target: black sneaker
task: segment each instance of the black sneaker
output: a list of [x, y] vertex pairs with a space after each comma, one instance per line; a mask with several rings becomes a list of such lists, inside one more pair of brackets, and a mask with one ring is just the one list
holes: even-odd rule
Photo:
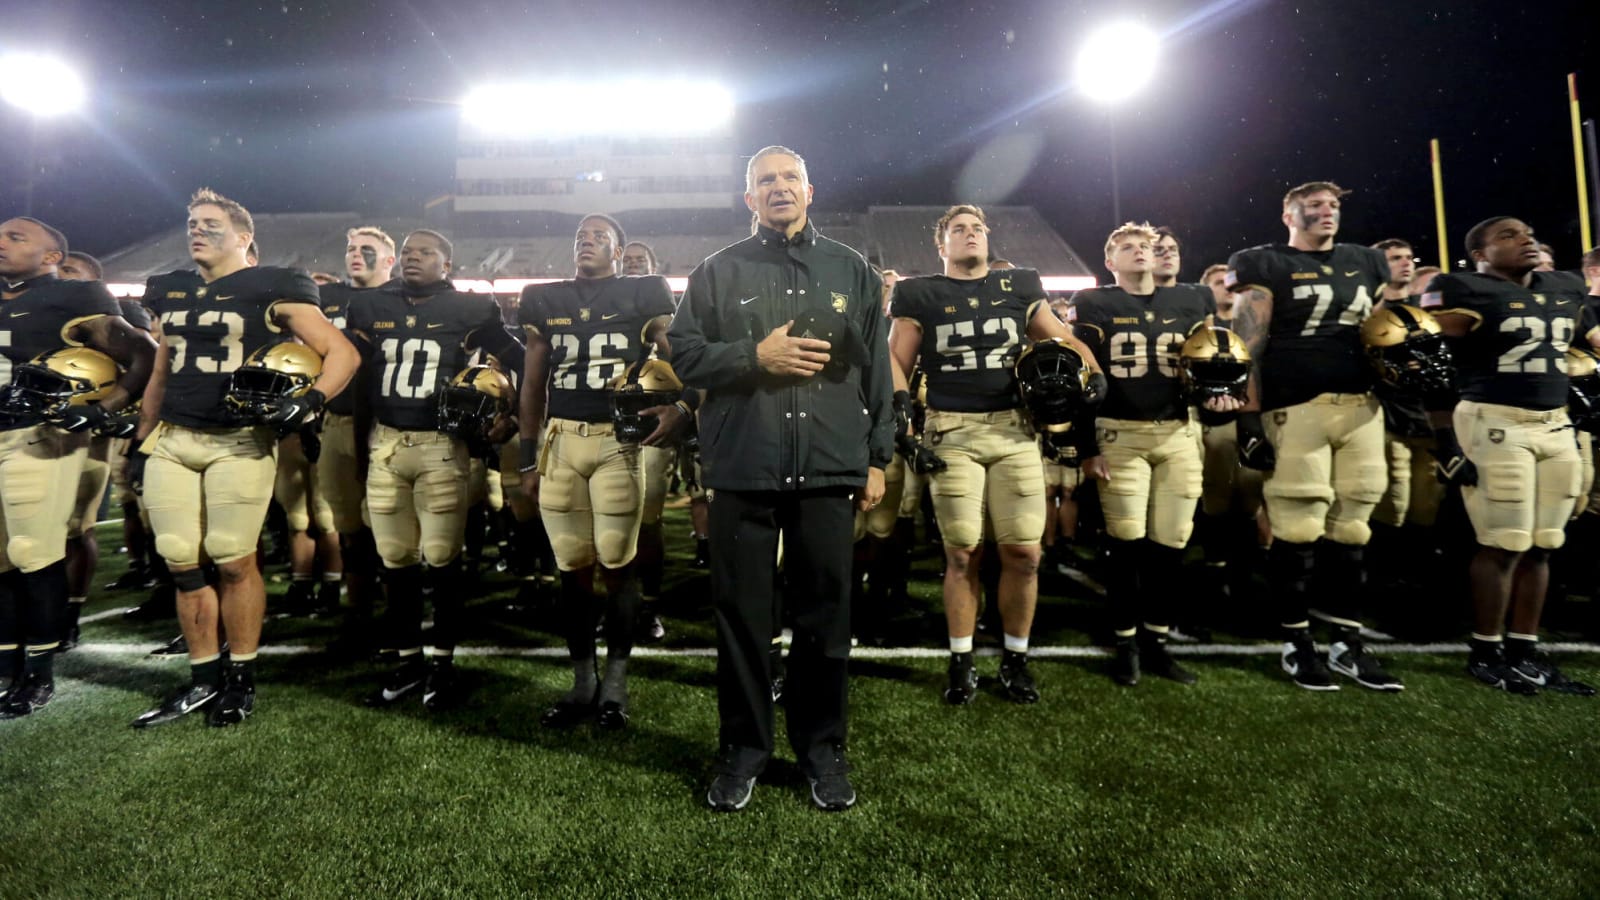
[[187, 715], [208, 708], [216, 701], [220, 693], [216, 687], [208, 684], [191, 684], [170, 696], [160, 705], [140, 715], [130, 724], [136, 728], [145, 728], [170, 722]]
[[167, 643], [149, 652], [149, 656], [162, 658], [188, 656], [188, 647], [185, 637], [181, 633]]
[[827, 812], [835, 812], [847, 810], [856, 803], [857, 794], [845, 771], [837, 771], [808, 778], [812, 802], [821, 810]]
[[746, 776], [730, 773], [719, 773], [713, 778], [707, 794], [707, 803], [712, 810], [719, 812], [735, 812], [743, 809], [750, 800], [756, 780], [755, 776]]
[[440, 657], [429, 661], [423, 689], [422, 701], [425, 708], [433, 712], [445, 711], [458, 705], [460, 696], [459, 687], [459, 679], [452, 659]]
[[0, 703], [0, 720], [13, 719], [28, 715], [48, 704], [53, 697], [54, 692], [53, 679], [34, 674], [23, 676], [20, 683], [9, 690], [3, 703]]
[[1119, 637], [1115, 643], [1114, 654], [1110, 668], [1111, 677], [1117, 684], [1127, 687], [1137, 686], [1141, 676], [1141, 658], [1138, 646], [1133, 637]]
[[1340, 687], [1332, 681], [1332, 677], [1313, 644], [1308, 641], [1290, 641], [1283, 644], [1281, 664], [1284, 671], [1289, 674], [1296, 684], [1304, 689], [1316, 691], [1337, 691]]
[[999, 680], [1008, 699], [1017, 704], [1030, 704], [1038, 702], [1040, 696], [1028, 665], [1028, 659], [1025, 653], [1003, 651], [1001, 664], [999, 670]]
[[385, 707], [396, 703], [423, 687], [427, 670], [419, 658], [418, 660], [404, 662], [387, 677], [381, 687], [366, 698], [365, 705], [372, 707]]
[[1466, 669], [1467, 673], [1486, 685], [1519, 695], [1530, 696], [1539, 693], [1539, 686], [1527, 681], [1505, 662], [1504, 657], [1499, 654], [1474, 654], [1469, 657]]
[[1534, 686], [1550, 691], [1578, 696], [1593, 696], [1597, 693], [1594, 687], [1585, 683], [1572, 680], [1566, 676], [1559, 669], [1544, 653], [1536, 652], [1535, 654], [1508, 666], [1522, 680]]
[[222, 690], [208, 717], [208, 723], [214, 727], [224, 727], [241, 723], [253, 713], [255, 694], [255, 687], [247, 665], [239, 663], [227, 665]]
[[948, 669], [948, 685], [943, 695], [945, 702], [951, 705], [964, 705], [970, 703], [976, 694], [978, 686], [978, 676], [976, 672], [972, 652], [965, 653], [952, 653]]
[[1400, 691], [1405, 688], [1401, 680], [1385, 671], [1374, 656], [1368, 655], [1359, 641], [1348, 642], [1336, 641], [1330, 646], [1328, 656], [1328, 667], [1333, 671], [1351, 678], [1364, 687], [1380, 691]]
[[1195, 673], [1178, 663], [1170, 653], [1165, 643], [1157, 640], [1147, 640], [1141, 650], [1141, 662], [1143, 670], [1153, 675], [1171, 680], [1184, 685], [1192, 685], [1197, 683], [1198, 679]]

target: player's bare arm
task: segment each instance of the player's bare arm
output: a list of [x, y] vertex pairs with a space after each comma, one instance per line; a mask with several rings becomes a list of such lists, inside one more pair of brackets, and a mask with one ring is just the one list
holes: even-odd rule
[[312, 387], [326, 398], [336, 396], [348, 386], [360, 362], [360, 357], [354, 346], [326, 317], [320, 308], [311, 303], [279, 303], [272, 310], [280, 327], [285, 328], [298, 339], [323, 357], [322, 370]]
[[91, 348], [106, 353], [126, 370], [110, 394], [100, 400], [99, 404], [106, 412], [115, 412], [125, 407], [144, 390], [150, 380], [158, 346], [151, 336], [117, 316], [100, 316], [79, 324], [73, 331], [72, 338]]

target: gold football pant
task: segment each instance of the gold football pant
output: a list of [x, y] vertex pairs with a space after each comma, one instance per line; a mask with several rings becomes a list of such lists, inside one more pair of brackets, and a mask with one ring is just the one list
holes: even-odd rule
[[1202, 426], [1202, 441], [1204, 450], [1202, 496], [1202, 509], [1209, 516], [1234, 515], [1254, 519], [1262, 504], [1263, 473], [1240, 465], [1238, 455], [1236, 423], [1229, 422], [1223, 425]]
[[365, 481], [360, 477], [354, 417], [326, 413], [323, 424], [321, 453], [315, 467], [319, 501], [327, 505], [334, 530], [344, 534], [359, 532], [366, 524], [364, 511]]
[[88, 445], [85, 435], [67, 433], [49, 424], [0, 431], [0, 571], [19, 569], [25, 573], [36, 572], [64, 559], [68, 525]]
[[314, 521], [321, 533], [333, 533], [335, 529], [332, 509], [325, 497], [313, 466], [306, 457], [300, 435], [291, 435], [280, 441], [273, 497], [284, 508], [288, 529], [292, 532], [307, 532]]
[[79, 538], [93, 529], [97, 521], [99, 508], [110, 477], [109, 455], [111, 439], [106, 437], [90, 437], [77, 488], [72, 511], [68, 523], [68, 538]]
[[878, 505], [869, 510], [855, 509], [853, 528], [853, 541], [858, 541], [869, 534], [878, 539], [886, 539], [893, 533], [895, 522], [900, 515], [900, 507], [906, 480], [907, 467], [899, 455], [895, 454], [885, 470], [885, 491]]
[[653, 525], [661, 520], [669, 482], [677, 468], [678, 447], [673, 446], [640, 446], [639, 451], [644, 488], [643, 499], [642, 524]]
[[161, 422], [141, 446], [150, 457], [146, 465], [144, 497], [156, 543], [156, 549], [173, 569], [197, 567], [203, 555], [220, 565], [254, 554], [271, 499], [276, 467], [276, 442], [270, 428], [249, 428], [201, 430]]
[[1307, 402], [1264, 413], [1263, 420], [1267, 435], [1276, 452], [1276, 470], [1265, 475], [1263, 492], [1273, 537], [1295, 544], [1310, 544], [1324, 536], [1339, 544], [1362, 546], [1370, 539], [1369, 519], [1386, 486], [1387, 470], [1384, 454], [1384, 424], [1378, 400], [1372, 394], [1344, 394], [1324, 393]]
[[930, 486], [940, 531], [947, 547], [976, 548], [984, 540], [986, 520], [992, 527], [994, 539], [1000, 544], [1017, 545], [1037, 544], [1042, 538], [1045, 522], [1043, 462], [1035, 436], [1020, 409], [977, 414], [928, 410], [925, 422], [928, 444], [947, 465], [946, 470], [930, 475]]
[[643, 488], [638, 445], [622, 444], [615, 439], [611, 422], [592, 423], [552, 418], [547, 430], [539, 464], [539, 506], [559, 569], [564, 572], [590, 568], [597, 559], [604, 568], [615, 569], [627, 565], [635, 557], [643, 508]]
[[1477, 468], [1478, 485], [1463, 488], [1463, 500], [1480, 545], [1518, 553], [1535, 546], [1545, 549], [1559, 548], [1565, 540], [1565, 527], [1577, 499], [1582, 476], [1582, 463], [1566, 409], [1536, 410], [1462, 400], [1453, 413], [1453, 424], [1462, 448]]
[[1096, 420], [1098, 443], [1110, 469], [1110, 479], [1098, 487], [1108, 536], [1120, 541], [1135, 541], [1148, 537], [1153, 543], [1172, 548], [1185, 548], [1192, 532], [1197, 505], [1202, 493], [1203, 473], [1201, 431], [1198, 421], [1143, 421], [1102, 418]]
[[376, 546], [386, 568], [398, 569], [425, 563], [437, 569], [448, 565], [458, 557], [464, 542], [467, 510], [468, 452], [463, 442], [436, 431], [406, 431], [375, 423], [372, 434], [366, 497]]

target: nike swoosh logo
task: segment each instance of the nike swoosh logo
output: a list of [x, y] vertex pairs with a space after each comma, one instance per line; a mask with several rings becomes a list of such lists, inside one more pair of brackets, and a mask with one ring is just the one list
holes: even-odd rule
[[417, 686], [421, 680], [406, 684], [396, 691], [392, 691], [388, 688], [383, 688], [381, 692], [383, 699], [387, 702], [391, 702], [403, 696]]
[[214, 299], [219, 302], [234, 299], [234, 295], [219, 295]]
[[23, 312], [14, 312], [10, 313], [10, 318], [18, 318], [32, 314], [31, 311], [25, 311]]
[[190, 703], [187, 697], [179, 703], [179, 711], [183, 714], [187, 714], [210, 700], [215, 694], [207, 696], [203, 701], [195, 703]]
[[995, 300], [991, 301], [991, 305], [1000, 305], [1006, 302], [1003, 298], [999, 300]]
[[1166, 318], [1162, 319], [1162, 325], [1171, 324], [1176, 322], [1178, 320], [1175, 318]]
[[1517, 674], [1525, 681], [1538, 686], [1545, 686], [1548, 678], [1542, 672], [1536, 677], [1530, 676], [1516, 669]]
[[1358, 269], [1354, 271], [1350, 271], [1344, 272], [1344, 276], [1348, 277], [1352, 277], [1360, 273]]
[[426, 329], [430, 330], [442, 327], [444, 323], [431, 323], [426, 325]]
[[752, 297], [741, 300], [740, 303], [741, 305], [745, 305], [758, 299], [757, 295]]
[[619, 314], [615, 314], [602, 315], [602, 320], [610, 320], [616, 318]]
[[1298, 663], [1287, 663], [1284, 667], [1287, 673], [1291, 675], [1297, 675], [1299, 670]]

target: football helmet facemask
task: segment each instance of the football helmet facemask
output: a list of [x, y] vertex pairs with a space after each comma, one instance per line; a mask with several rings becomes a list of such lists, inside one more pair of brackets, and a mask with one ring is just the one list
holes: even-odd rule
[[1226, 397], [1245, 400], [1252, 359], [1242, 340], [1229, 329], [1203, 323], [1194, 328], [1181, 346], [1179, 357], [1180, 378], [1188, 403], [1203, 404], [1208, 400]]
[[1454, 389], [1454, 368], [1452, 358], [1437, 320], [1428, 311], [1395, 303], [1375, 311], [1362, 323], [1360, 334], [1364, 349], [1383, 383], [1410, 394], [1423, 395], [1448, 392]]
[[685, 388], [668, 362], [657, 359], [647, 359], [628, 366], [622, 375], [612, 381], [610, 387], [610, 407], [615, 437], [620, 443], [637, 444], [654, 432], [659, 424], [659, 416], [641, 414], [644, 409], [676, 403]]
[[1014, 369], [1022, 401], [1036, 429], [1051, 430], [1051, 426], [1065, 426], [1084, 412], [1090, 402], [1088, 398], [1091, 369], [1081, 354], [1063, 338], [1049, 338], [1030, 345], [1018, 357]]
[[1593, 434], [1600, 434], [1600, 353], [1586, 344], [1571, 344], [1566, 353], [1566, 363], [1569, 380], [1568, 411], [1573, 425], [1576, 429]]
[[513, 402], [514, 391], [506, 375], [487, 365], [473, 365], [456, 374], [442, 391], [438, 392], [437, 411], [439, 431], [456, 437], [476, 439], [485, 436], [489, 428], [497, 418], [509, 411]]
[[253, 422], [261, 421], [275, 410], [279, 400], [301, 396], [309, 392], [321, 373], [323, 358], [307, 345], [286, 341], [261, 347], [249, 355], [244, 362], [230, 377], [224, 396], [224, 406], [242, 420]]
[[107, 396], [116, 385], [120, 370], [116, 362], [106, 354], [86, 347], [62, 347], [48, 351], [17, 367], [0, 404], [9, 415], [58, 419], [70, 406], [90, 404]]

